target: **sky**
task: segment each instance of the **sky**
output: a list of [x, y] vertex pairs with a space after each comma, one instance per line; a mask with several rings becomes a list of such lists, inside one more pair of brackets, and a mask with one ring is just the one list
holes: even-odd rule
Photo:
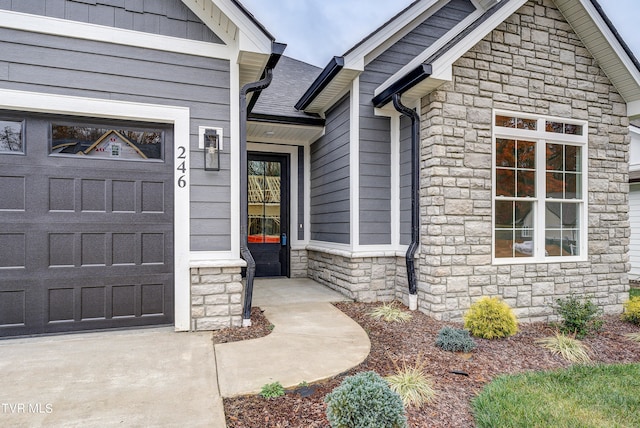
[[[407, 6], [414, 0], [239, 0], [279, 42], [287, 44], [286, 55], [320, 67], [326, 66], [333, 56], [340, 56]], [[604, 10], [636, 57], [640, 59], [640, 31], [634, 28], [639, 22], [640, 0], [597, 0]]]

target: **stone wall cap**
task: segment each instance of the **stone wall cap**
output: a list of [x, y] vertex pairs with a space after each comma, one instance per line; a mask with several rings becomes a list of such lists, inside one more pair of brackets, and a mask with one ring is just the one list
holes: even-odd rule
[[309, 245], [305, 248], [309, 251], [319, 252], [350, 258], [363, 258], [386, 257], [405, 257], [405, 250], [382, 250], [360, 251], [353, 251], [335, 248], [333, 248], [315, 245]]
[[193, 260], [189, 262], [190, 268], [214, 268], [237, 267], [246, 267], [246, 261], [239, 259], [222, 259], [220, 260]]

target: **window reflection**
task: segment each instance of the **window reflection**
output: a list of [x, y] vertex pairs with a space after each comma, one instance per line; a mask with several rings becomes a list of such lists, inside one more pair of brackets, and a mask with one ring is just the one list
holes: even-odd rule
[[149, 129], [130, 129], [99, 127], [52, 124], [52, 130], [51, 153], [66, 155], [83, 155], [100, 158], [145, 160], [150, 159], [162, 159], [162, 148], [164, 135], [161, 130]]
[[248, 196], [249, 222], [248, 226], [249, 232], [248, 243], [280, 243], [280, 225], [281, 177], [281, 166], [280, 162], [256, 161], [248, 161]]
[[23, 122], [19, 121], [14, 121], [0, 120], [0, 153], [24, 153], [23, 130]]

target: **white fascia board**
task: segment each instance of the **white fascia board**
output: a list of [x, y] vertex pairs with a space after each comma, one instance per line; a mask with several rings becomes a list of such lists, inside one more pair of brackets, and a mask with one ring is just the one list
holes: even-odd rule
[[640, 72], [621, 44], [611, 30], [611, 29], [594, 6], [590, 0], [577, 0], [586, 10], [598, 29], [606, 39], [612, 50], [621, 61], [634, 79], [636, 83], [640, 86]]
[[224, 45], [197, 41], [124, 29], [43, 16], [34, 15], [4, 10], [0, 10], [0, 27], [12, 29], [79, 39], [103, 42], [184, 54], [228, 60], [230, 56], [230, 49]]
[[[83, 116], [151, 122], [171, 123], [174, 127], [174, 152], [165, 156], [173, 156], [175, 162], [184, 162], [189, 165], [190, 121], [190, 108], [175, 106], [169, 106], [110, 100], [0, 89], [0, 109]], [[191, 312], [189, 254], [190, 219], [189, 168], [184, 173], [174, 167], [174, 282], [174, 294], [175, 330], [186, 331], [190, 329]]]
[[[385, 24], [352, 51], [344, 56], [345, 62], [345, 68], [349, 68], [360, 71], [364, 70], [365, 61], [365, 57], [382, 45], [395, 43], [401, 36], [404, 29], [406, 33], [416, 25], [411, 25], [418, 21], [422, 22], [425, 18], [423, 15], [436, 5], [441, 4], [440, 7], [448, 2], [445, 0], [424, 0], [406, 10], [401, 14]], [[437, 6], [435, 10], [440, 9]]]
[[260, 28], [241, 10], [230, 0], [195, 0], [196, 2], [207, 1], [213, 2], [239, 29], [239, 45], [241, 51], [256, 52], [256, 53], [271, 54], [273, 40]]

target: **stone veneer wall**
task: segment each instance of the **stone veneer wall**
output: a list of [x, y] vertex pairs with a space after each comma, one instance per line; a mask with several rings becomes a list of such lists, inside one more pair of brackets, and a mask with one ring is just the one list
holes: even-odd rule
[[363, 257], [359, 256], [353, 257], [348, 253], [334, 250], [316, 249], [308, 249], [308, 276], [314, 280], [331, 288], [359, 302], [393, 301], [396, 297], [396, 282], [397, 262], [396, 255]]
[[243, 286], [241, 274], [241, 266], [211, 266], [207, 267], [191, 267], [191, 322], [193, 331], [216, 330], [231, 327], [240, 327], [242, 323], [242, 312]]
[[306, 249], [292, 249], [290, 252], [290, 278], [308, 278], [308, 262], [307, 253]]
[[[628, 122], [625, 103], [551, 0], [530, 1], [454, 64], [454, 78], [422, 100], [421, 200], [422, 222], [419, 285], [419, 308], [440, 320], [459, 320], [472, 301], [484, 295], [501, 297], [514, 308], [519, 317], [533, 321], [553, 319], [550, 303], [572, 292], [592, 295], [607, 313], [621, 312], [621, 304], [628, 296], [628, 249], [630, 233], [628, 215]], [[588, 162], [588, 225], [588, 258], [584, 262], [492, 265], [492, 108], [589, 121]]]

